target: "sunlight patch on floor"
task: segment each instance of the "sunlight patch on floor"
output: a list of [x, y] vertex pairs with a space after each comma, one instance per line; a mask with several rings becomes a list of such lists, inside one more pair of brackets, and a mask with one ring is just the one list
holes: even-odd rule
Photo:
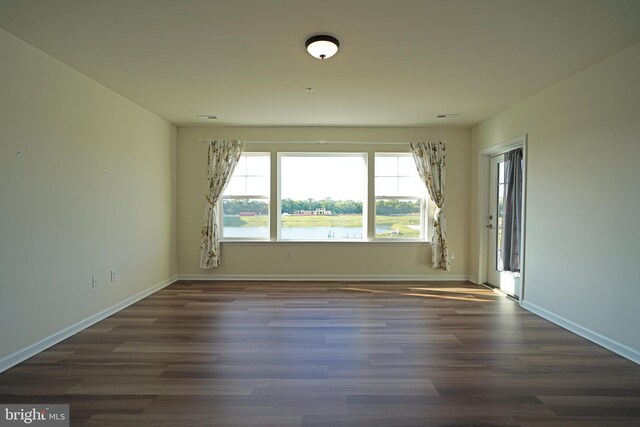
[[[469, 289], [463, 288], [445, 288], [441, 289], [419, 288], [410, 288], [410, 290], [428, 290], [428, 292], [443, 292], [443, 294], [422, 293], [403, 291], [394, 292], [390, 291], [369, 289], [363, 288], [350, 287], [341, 289], [349, 291], [365, 292], [375, 294], [393, 294], [405, 296], [453, 300], [463, 301], [486, 302], [490, 302], [493, 300], [480, 298], [472, 295], [473, 291], [468, 293]], [[492, 292], [488, 291], [486, 292], [478, 292], [476, 293], [486, 295]], [[454, 292], [445, 289], [460, 289]], [[446, 293], [453, 294], [457, 293], [461, 295], [447, 295]]]

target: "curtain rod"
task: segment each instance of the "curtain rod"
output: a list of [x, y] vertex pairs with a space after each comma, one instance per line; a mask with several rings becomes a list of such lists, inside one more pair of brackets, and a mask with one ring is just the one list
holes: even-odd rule
[[[366, 145], [382, 145], [405, 144], [410, 144], [406, 141], [402, 142], [398, 141], [392, 142], [375, 142], [353, 141], [332, 141], [326, 140], [304, 141], [268, 141], [246, 140], [240, 140], [245, 143], [258, 144], [317, 144], [321, 145], [330, 144], [350, 144], [359, 145], [357, 144]], [[211, 139], [199, 139], [198, 142], [203, 143], [207, 143], [213, 140]]]

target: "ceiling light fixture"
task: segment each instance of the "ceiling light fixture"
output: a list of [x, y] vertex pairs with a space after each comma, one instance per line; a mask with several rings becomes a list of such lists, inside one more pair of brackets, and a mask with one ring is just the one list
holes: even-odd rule
[[198, 115], [197, 118], [204, 119], [214, 120], [218, 119], [218, 117], [214, 115]]
[[314, 57], [320, 59], [326, 59], [336, 54], [340, 45], [339, 41], [334, 37], [327, 35], [317, 35], [309, 38], [305, 44], [308, 53]]

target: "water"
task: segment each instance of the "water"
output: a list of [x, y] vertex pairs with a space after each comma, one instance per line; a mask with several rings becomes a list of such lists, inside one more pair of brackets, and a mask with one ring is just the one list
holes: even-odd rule
[[237, 227], [225, 226], [223, 229], [223, 238], [254, 238], [269, 239], [269, 227]]
[[[363, 232], [362, 227], [283, 227], [281, 230], [281, 240], [343, 240], [356, 239], [361, 240], [363, 236]], [[224, 227], [224, 238], [269, 238], [269, 231], [268, 227], [230, 227]], [[388, 231], [389, 227], [384, 227], [378, 226], [375, 233], [380, 233]]]
[[362, 239], [363, 235], [362, 227], [285, 227], [281, 229], [281, 240], [331, 240]]

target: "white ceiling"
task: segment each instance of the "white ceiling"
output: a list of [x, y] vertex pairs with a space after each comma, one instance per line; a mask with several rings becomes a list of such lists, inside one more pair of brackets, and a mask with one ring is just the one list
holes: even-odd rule
[[[578, 71], [640, 41], [640, 0], [211, 0], [0, 0], [0, 26], [8, 31], [158, 115], [176, 124], [212, 123], [194, 116], [212, 114], [219, 116], [218, 125], [318, 125], [381, 126], [472, 125]], [[303, 45], [308, 36], [323, 32], [339, 37], [342, 47], [336, 56], [323, 62], [308, 55]], [[438, 113], [459, 113], [456, 119], [436, 120]], [[309, 95], [306, 87], [315, 88]]]

